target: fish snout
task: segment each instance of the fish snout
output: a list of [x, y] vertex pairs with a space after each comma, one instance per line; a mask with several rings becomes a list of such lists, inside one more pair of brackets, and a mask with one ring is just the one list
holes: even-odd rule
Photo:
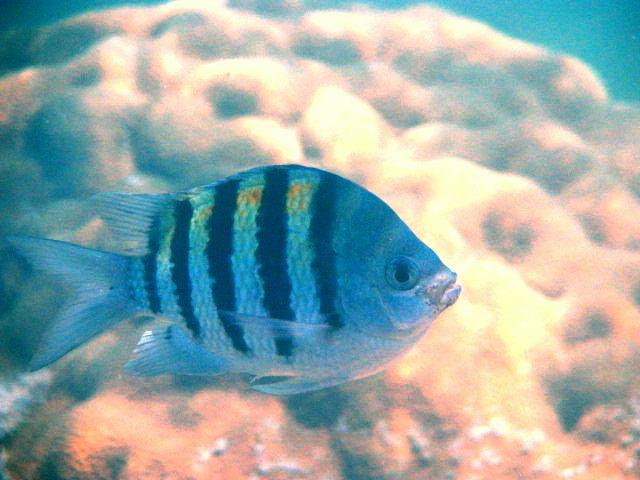
[[438, 307], [443, 310], [456, 302], [461, 292], [461, 286], [456, 284], [457, 274], [445, 268], [430, 277], [424, 289], [424, 293], [429, 303]]

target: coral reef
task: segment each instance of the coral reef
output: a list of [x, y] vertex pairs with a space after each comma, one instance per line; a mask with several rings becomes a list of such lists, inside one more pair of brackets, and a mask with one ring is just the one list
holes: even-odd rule
[[47, 391], [51, 382], [52, 374], [48, 371], [37, 372], [25, 374], [11, 381], [6, 381], [0, 385], [0, 480], [5, 480], [4, 456], [5, 457], [4, 443], [18, 426], [22, 424], [35, 408], [45, 400]]
[[[240, 0], [223, 3], [182, 0], [152, 7], [128, 7], [92, 12], [16, 37], [0, 50], [10, 69], [0, 80], [0, 147], [2, 188], [0, 234], [27, 233], [109, 248], [110, 238], [82, 201], [97, 191], [170, 191], [206, 183], [253, 165], [299, 162], [334, 170], [378, 193], [458, 272], [464, 291], [456, 306], [443, 314], [420, 343], [385, 373], [337, 388], [289, 398], [274, 398], [252, 392], [240, 376], [205, 379], [159, 377], [149, 380], [128, 377], [120, 370], [148, 321], [140, 318], [117, 327], [41, 373], [2, 387], [0, 425], [7, 478], [141, 478], [367, 479], [638, 478], [638, 380], [640, 363], [640, 109], [611, 101], [598, 77], [582, 62], [508, 37], [479, 23], [427, 6], [384, 12], [359, 6], [348, 10], [315, 10], [298, 0]], [[57, 285], [33, 272], [3, 245], [0, 260], [0, 364], [7, 375], [23, 371], [47, 322], [65, 298]]]
[[47, 371], [41, 371], [21, 376], [12, 382], [6, 382], [0, 386], [0, 441], [12, 432], [23, 420], [25, 415], [29, 413], [33, 407], [44, 400], [44, 395], [48, 388], [51, 381], [51, 372]]

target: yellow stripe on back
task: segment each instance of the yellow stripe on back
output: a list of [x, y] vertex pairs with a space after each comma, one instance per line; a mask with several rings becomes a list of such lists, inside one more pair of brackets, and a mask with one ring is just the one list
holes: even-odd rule
[[192, 286], [192, 302], [195, 314], [201, 324], [201, 335], [205, 343], [214, 343], [221, 346], [225, 345], [225, 333], [218, 323], [216, 310], [212, 296], [212, 283], [208, 268], [208, 262], [206, 249], [209, 241], [209, 226], [210, 218], [215, 212], [215, 196], [212, 190], [203, 190], [189, 199], [193, 208], [193, 214], [191, 219], [189, 264]]
[[178, 317], [180, 313], [176, 300], [175, 291], [175, 286], [173, 282], [171, 270], [171, 244], [175, 229], [175, 224], [173, 214], [173, 209], [169, 208], [160, 213], [159, 226], [160, 235], [159, 242], [159, 248], [156, 259], [157, 263], [157, 270], [156, 274], [158, 290], [158, 294], [160, 299], [160, 311], [169, 317]]
[[290, 300], [291, 308], [295, 313], [296, 321], [303, 323], [319, 323], [318, 314], [320, 306], [312, 263], [314, 259], [314, 253], [309, 237], [311, 217], [310, 207], [312, 199], [318, 187], [320, 180], [319, 175], [315, 172], [292, 169], [290, 173], [290, 185], [287, 194], [286, 206], [288, 217], [287, 266], [292, 287]]
[[[233, 229], [234, 233], [233, 244], [233, 253], [231, 258], [234, 280], [237, 312], [249, 315], [268, 316], [263, 305], [264, 290], [258, 270], [258, 264], [256, 260], [256, 251], [258, 244], [256, 235], [257, 231], [256, 219], [261, 202], [265, 184], [264, 174], [257, 173], [243, 178], [239, 185], [236, 211], [234, 217]], [[265, 336], [258, 337], [245, 331], [245, 340], [253, 352], [264, 353], [273, 349], [271, 339]]]

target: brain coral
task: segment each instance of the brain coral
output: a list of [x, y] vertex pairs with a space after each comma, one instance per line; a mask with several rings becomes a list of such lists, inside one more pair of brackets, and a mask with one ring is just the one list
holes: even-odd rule
[[[88, 13], [8, 40], [15, 68], [0, 79], [0, 175], [2, 186], [0, 233], [30, 233], [109, 248], [109, 238], [81, 200], [98, 191], [168, 191], [206, 183], [248, 166], [296, 161], [331, 169], [363, 184], [381, 196], [457, 270], [465, 290], [455, 308], [448, 310], [414, 349], [383, 375], [325, 391], [280, 400], [248, 391], [242, 378], [140, 380], [123, 376], [120, 368], [146, 324], [144, 319], [122, 325], [54, 365], [47, 399], [22, 402], [33, 409], [11, 424], [2, 456], [8, 478], [194, 478], [416, 479], [421, 478], [638, 478], [640, 442], [637, 383], [640, 361], [640, 110], [611, 101], [596, 74], [580, 61], [508, 37], [479, 23], [427, 6], [384, 12], [358, 6], [350, 10], [314, 10], [297, 0], [236, 0], [227, 5], [183, 0], [152, 7], [129, 7]], [[7, 383], [25, 367], [48, 318], [62, 302], [58, 286], [36, 275], [2, 246], [0, 296], [0, 360]]]

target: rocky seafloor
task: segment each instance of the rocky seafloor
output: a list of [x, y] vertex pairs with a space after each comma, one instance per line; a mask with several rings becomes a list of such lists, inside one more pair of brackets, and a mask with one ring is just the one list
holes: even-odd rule
[[442, 315], [416, 347], [385, 373], [336, 388], [283, 399], [250, 391], [244, 377], [139, 379], [124, 375], [121, 368], [146, 325], [141, 321], [126, 322], [42, 372], [24, 373], [39, 337], [64, 298], [59, 285], [35, 273], [6, 246], [1, 246], [0, 321], [0, 464], [7, 479], [551, 479], [632, 479], [640, 473], [640, 109], [612, 101], [597, 75], [579, 61], [503, 35], [479, 23], [426, 6], [383, 12], [363, 7], [320, 11], [295, 0], [233, 0], [227, 5], [184, 0], [149, 8], [122, 8], [88, 13], [35, 31], [5, 36], [0, 47], [3, 76], [0, 81], [0, 234], [32, 234], [109, 248], [109, 239], [84, 200], [99, 191], [171, 191], [209, 182], [250, 166], [296, 162], [328, 168], [361, 183], [388, 201], [407, 223], [457, 271], [465, 290], [455, 306]]

